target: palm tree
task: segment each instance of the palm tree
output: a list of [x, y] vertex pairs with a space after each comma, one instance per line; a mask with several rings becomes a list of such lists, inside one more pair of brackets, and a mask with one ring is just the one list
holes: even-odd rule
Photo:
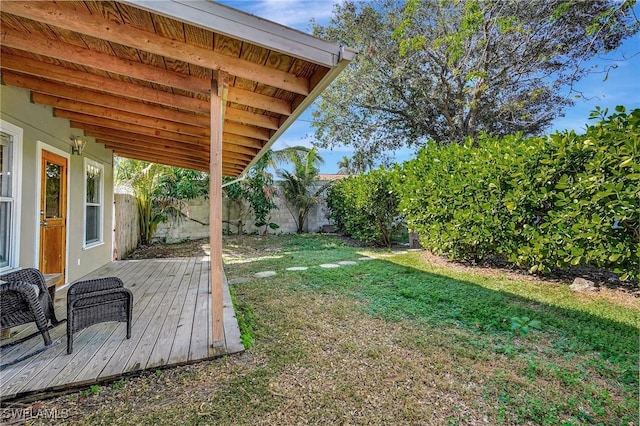
[[342, 160], [340, 160], [337, 164], [338, 168], [339, 168], [337, 173], [340, 174], [351, 174], [351, 162], [348, 156], [343, 156]]
[[174, 173], [170, 167], [153, 163], [137, 160], [122, 158], [118, 158], [116, 164], [116, 185], [129, 189], [135, 197], [138, 214], [138, 218], [140, 238], [140, 244], [145, 245], [150, 243], [159, 223], [165, 220], [164, 209], [156, 209], [154, 205], [157, 199], [158, 191], [162, 184], [165, 176]]
[[369, 168], [369, 170], [373, 169], [374, 164], [372, 156], [366, 156], [363, 152], [357, 151], [351, 158], [344, 156], [337, 164], [339, 168], [338, 173], [341, 174], [350, 174], [357, 175], [364, 174]]
[[296, 223], [297, 233], [304, 233], [304, 228], [308, 214], [311, 208], [318, 203], [322, 194], [330, 183], [318, 187], [314, 186], [320, 171], [317, 166], [323, 164], [324, 160], [317, 152], [316, 148], [308, 148], [297, 146], [274, 152], [274, 158], [282, 162], [285, 158], [294, 166], [292, 171], [282, 169], [278, 169], [277, 173], [283, 180], [282, 186], [285, 198], [289, 204], [287, 207], [292, 215]]

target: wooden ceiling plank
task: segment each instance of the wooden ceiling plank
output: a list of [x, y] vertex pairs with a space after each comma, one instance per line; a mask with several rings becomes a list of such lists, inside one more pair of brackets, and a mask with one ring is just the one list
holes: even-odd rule
[[131, 26], [124, 28], [107, 19], [79, 11], [72, 11], [64, 10], [52, 3], [38, 2], [3, 2], [3, 12], [8, 13], [41, 22], [68, 30], [101, 38], [116, 43], [146, 51], [207, 68], [224, 70], [234, 75], [303, 95], [309, 95], [309, 80], [286, 72], [227, 55], [211, 50], [164, 37], [150, 32], [141, 30]]
[[7, 55], [3, 53], [0, 58], [0, 67], [7, 69], [45, 78], [78, 87], [85, 87], [92, 90], [107, 92], [113, 95], [122, 96], [167, 106], [173, 106], [180, 109], [194, 112], [208, 116], [209, 112], [209, 103], [202, 100], [150, 88], [133, 83], [116, 81], [112, 79], [59, 66], [41, 62], [33, 59], [11, 55]]
[[[208, 126], [208, 117], [206, 116], [172, 110], [157, 105], [145, 104], [139, 101], [130, 100], [119, 97], [88, 90], [78, 90], [73, 87], [24, 76], [21, 76], [11, 73], [4, 72], [3, 78], [7, 84], [28, 89], [36, 93], [51, 95], [61, 98], [94, 105], [107, 107], [116, 110], [133, 113], [155, 118], [202, 127]], [[33, 101], [37, 102], [42, 97], [36, 96]]]
[[223, 159], [227, 158], [237, 160], [239, 160], [247, 164], [253, 159], [250, 155], [242, 154], [236, 152], [228, 151], [224, 151], [223, 149]]
[[[188, 43], [209, 49], [213, 49], [213, 33], [212, 33], [201, 28], [186, 24], [184, 26], [185, 38]], [[209, 82], [212, 78], [212, 70], [196, 65], [190, 64], [189, 69], [191, 75], [208, 80]]]
[[161, 150], [161, 151], [178, 155], [189, 155], [194, 156], [197, 158], [206, 158], [208, 161], [208, 152], [204, 152], [199, 150], [190, 149], [196, 145], [184, 144], [174, 141], [150, 141], [135, 137], [135, 135], [131, 138], [126, 138], [114, 135], [109, 132], [102, 133], [85, 130], [85, 135], [98, 139], [111, 141], [117, 143], [134, 145], [138, 146], [147, 147], [152, 150]]
[[83, 36], [83, 39], [86, 45], [89, 49], [111, 55], [115, 54], [111, 44], [111, 43], [101, 39], [89, 36]]
[[191, 152], [195, 152], [201, 155], [210, 151], [207, 145], [197, 145], [180, 141], [152, 136], [116, 129], [84, 123], [72, 122], [73, 127], [80, 128], [88, 135], [96, 136], [101, 135], [106, 135], [127, 140], [135, 140], [137, 141], [161, 146], [173, 144], [179, 144], [183, 149]]
[[50, 106], [57, 110], [64, 110], [107, 119], [113, 121], [148, 127], [153, 129], [166, 131], [198, 137], [208, 137], [209, 129], [201, 127], [192, 126], [181, 123], [172, 122], [150, 117], [144, 115], [125, 112], [103, 107], [55, 97], [36, 93], [33, 93], [32, 97], [35, 102]]
[[236, 160], [224, 160], [223, 158], [223, 167], [226, 167], [232, 169], [237, 169], [238, 171], [242, 171], [246, 166], [249, 162], [245, 162]]
[[176, 87], [193, 92], [208, 94], [210, 89], [207, 81], [194, 77], [169, 71], [156, 67], [90, 50], [90, 49], [74, 46], [47, 38], [37, 34], [26, 34], [10, 29], [3, 28], [0, 37], [0, 44], [20, 50], [90, 67], [171, 87]]
[[[121, 138], [112, 135], [90, 132], [85, 132], [86, 135], [93, 137], [98, 141], [110, 148], [125, 148], [142, 152], [151, 153], [158, 156], [171, 157], [192, 161], [202, 161], [207, 165], [209, 161], [209, 154], [198, 153], [182, 149], [181, 145], [171, 146], [160, 146], [151, 144], [134, 139]], [[228, 152], [223, 152], [223, 164], [233, 167], [235, 165], [242, 169], [251, 161], [251, 156], [242, 156], [236, 153]]]
[[8, 29], [12, 29], [23, 32], [23, 31], [27, 30], [23, 22], [34, 22], [32, 21], [25, 21], [17, 17], [11, 15], [3, 14], [0, 17], [0, 22], [3, 30]]
[[186, 41], [183, 23], [177, 21], [160, 15], [152, 14], [151, 17], [154, 23], [155, 33], [165, 38], [167, 38], [182, 42]]
[[131, 152], [135, 152], [152, 155], [156, 158], [173, 158], [193, 163], [208, 164], [208, 157], [199, 156], [201, 157], [179, 154], [168, 152], [162, 149], [154, 149], [154, 148], [133, 143], [126, 143], [105, 139], [97, 139], [96, 142], [104, 144], [108, 148], [116, 150], [126, 150]]
[[254, 156], [260, 151], [257, 149], [251, 148], [234, 144], [226, 141], [223, 134], [223, 152], [226, 151]]
[[64, 43], [72, 45], [86, 48], [87, 45], [82, 38], [82, 35], [76, 32], [65, 29], [63, 28], [56, 27], [50, 28], [55, 35], [57, 39]]
[[[76, 62], [82, 65], [113, 73], [132, 77], [141, 80], [189, 91], [208, 95], [210, 89], [206, 80], [169, 71], [102, 53], [79, 47], [71, 46], [36, 35], [28, 36], [15, 30], [3, 29], [0, 40], [1, 44], [8, 47], [69, 62]], [[229, 87], [228, 101], [285, 115], [290, 115], [293, 111], [289, 102], [257, 93], [247, 90]]]
[[[120, 24], [125, 23], [122, 15], [118, 9], [116, 3], [104, 1], [104, 2], [91, 2], [85, 2], [84, 5], [91, 14], [105, 18], [113, 22]], [[64, 2], [62, 6], [65, 6]]]
[[150, 13], [144, 10], [121, 3], [116, 3], [116, 5], [124, 22], [133, 26], [140, 29], [148, 31], [154, 31], [153, 21]]
[[127, 145], [105, 140], [98, 140], [95, 142], [103, 144], [106, 148], [114, 150], [118, 154], [124, 152], [137, 155], [146, 161], [149, 161], [157, 163], [164, 163], [169, 160], [176, 160], [186, 164], [204, 166], [208, 166], [209, 162], [202, 157], [196, 158], [154, 151], [144, 147]]
[[116, 122], [107, 118], [99, 117], [63, 110], [56, 109], [54, 112], [55, 116], [71, 120], [73, 127], [81, 128], [82, 123], [110, 128], [151, 136], [156, 136], [160, 138], [179, 141], [185, 143], [190, 143], [196, 145], [203, 145], [208, 146], [208, 138], [200, 138], [192, 136], [133, 124], [121, 122]]
[[240, 123], [253, 125], [267, 129], [276, 130], [279, 128], [279, 122], [278, 118], [272, 117], [235, 108], [227, 107], [224, 119]]
[[265, 141], [269, 140], [271, 133], [269, 130], [234, 122], [228, 121], [224, 123], [224, 131], [228, 133], [248, 137]]
[[228, 101], [261, 109], [278, 113], [284, 115], [291, 115], [292, 111], [291, 106], [288, 102], [275, 98], [253, 92], [248, 90], [240, 89], [233, 87], [229, 87]]
[[244, 136], [242, 136], [230, 133], [224, 132], [223, 135], [224, 140], [230, 143], [247, 147], [256, 148], [260, 149], [264, 146], [264, 141], [259, 140]]
[[208, 171], [208, 166], [196, 165], [189, 163], [185, 161], [168, 158], [169, 159], [162, 159], [162, 161], [159, 161], [151, 155], [147, 155], [138, 153], [134, 153], [123, 150], [119, 150], [115, 152], [117, 156], [128, 158], [151, 162], [164, 165], [184, 168], [187, 169], [202, 171]]
[[165, 68], [164, 58], [158, 55], [143, 51], [138, 50], [137, 52], [140, 58], [141, 63], [157, 68]]

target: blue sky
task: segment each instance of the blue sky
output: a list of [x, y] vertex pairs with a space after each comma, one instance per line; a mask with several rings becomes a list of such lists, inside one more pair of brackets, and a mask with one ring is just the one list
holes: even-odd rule
[[[592, 74], [578, 83], [576, 89], [583, 92], [587, 99], [576, 99], [575, 106], [565, 111], [565, 116], [557, 119], [547, 133], [559, 130], [572, 129], [581, 134], [588, 122], [589, 113], [598, 105], [612, 111], [616, 105], [624, 105], [627, 109], [640, 108], [640, 54], [625, 61], [615, 61], [617, 68], [611, 70], [605, 82], [603, 74]], [[311, 32], [309, 23], [312, 19], [321, 24], [327, 23], [331, 16], [334, 5], [338, 0], [226, 0], [221, 3], [266, 19], [306, 32]], [[287, 131], [272, 148], [278, 149], [288, 146], [301, 145], [310, 146], [314, 130], [311, 126], [311, 110], [307, 110]], [[640, 50], [640, 36], [628, 40], [616, 51], [604, 58], [590, 61], [587, 65], [601, 68], [615, 59], [629, 57]], [[346, 147], [332, 150], [319, 150], [326, 163], [321, 168], [321, 173], [337, 173], [337, 164], [345, 155], [350, 157], [354, 151]], [[396, 161], [401, 162], [412, 158], [413, 154], [408, 150], [403, 150], [395, 154]]]

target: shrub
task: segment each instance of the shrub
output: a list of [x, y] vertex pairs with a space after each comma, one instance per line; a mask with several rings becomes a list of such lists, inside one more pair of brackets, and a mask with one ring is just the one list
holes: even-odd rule
[[404, 223], [398, 212], [398, 198], [392, 187], [392, 172], [381, 168], [360, 176], [343, 179], [332, 186], [327, 195], [327, 204], [330, 212], [329, 216], [333, 221], [338, 231], [366, 243], [371, 243], [387, 247], [391, 245], [393, 233]]
[[640, 171], [638, 160], [640, 153], [640, 108], [627, 115], [623, 107], [618, 107], [615, 114], [606, 117], [607, 111], [597, 110], [591, 116], [601, 120], [588, 128], [584, 136], [572, 132], [556, 133], [548, 137], [523, 138], [520, 134], [497, 139], [483, 134], [476, 142], [469, 140], [463, 145], [438, 146], [433, 143], [419, 152], [418, 156], [397, 170], [396, 185], [400, 200], [400, 209], [406, 217], [409, 227], [419, 233], [422, 243], [437, 252], [444, 252], [455, 258], [476, 259], [497, 255], [534, 271], [546, 272], [552, 267], [589, 265], [612, 269], [625, 279], [630, 275], [639, 275], [638, 255], [640, 210], [638, 206]]

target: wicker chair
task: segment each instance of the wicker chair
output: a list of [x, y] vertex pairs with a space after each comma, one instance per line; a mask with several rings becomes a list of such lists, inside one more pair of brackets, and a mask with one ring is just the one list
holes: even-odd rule
[[0, 280], [6, 281], [0, 284], [0, 327], [4, 329], [34, 322], [42, 335], [46, 346], [52, 343], [48, 330], [49, 321], [53, 327], [60, 324], [55, 315], [53, 303], [43, 275], [39, 270], [32, 268], [28, 268], [5, 274], [0, 276]]
[[131, 291], [125, 288], [122, 281], [115, 277], [109, 277], [77, 282], [70, 286], [67, 296], [67, 353], [71, 354], [73, 350], [73, 333], [95, 324], [110, 321], [127, 322], [127, 339], [131, 338], [131, 325], [133, 298]]

